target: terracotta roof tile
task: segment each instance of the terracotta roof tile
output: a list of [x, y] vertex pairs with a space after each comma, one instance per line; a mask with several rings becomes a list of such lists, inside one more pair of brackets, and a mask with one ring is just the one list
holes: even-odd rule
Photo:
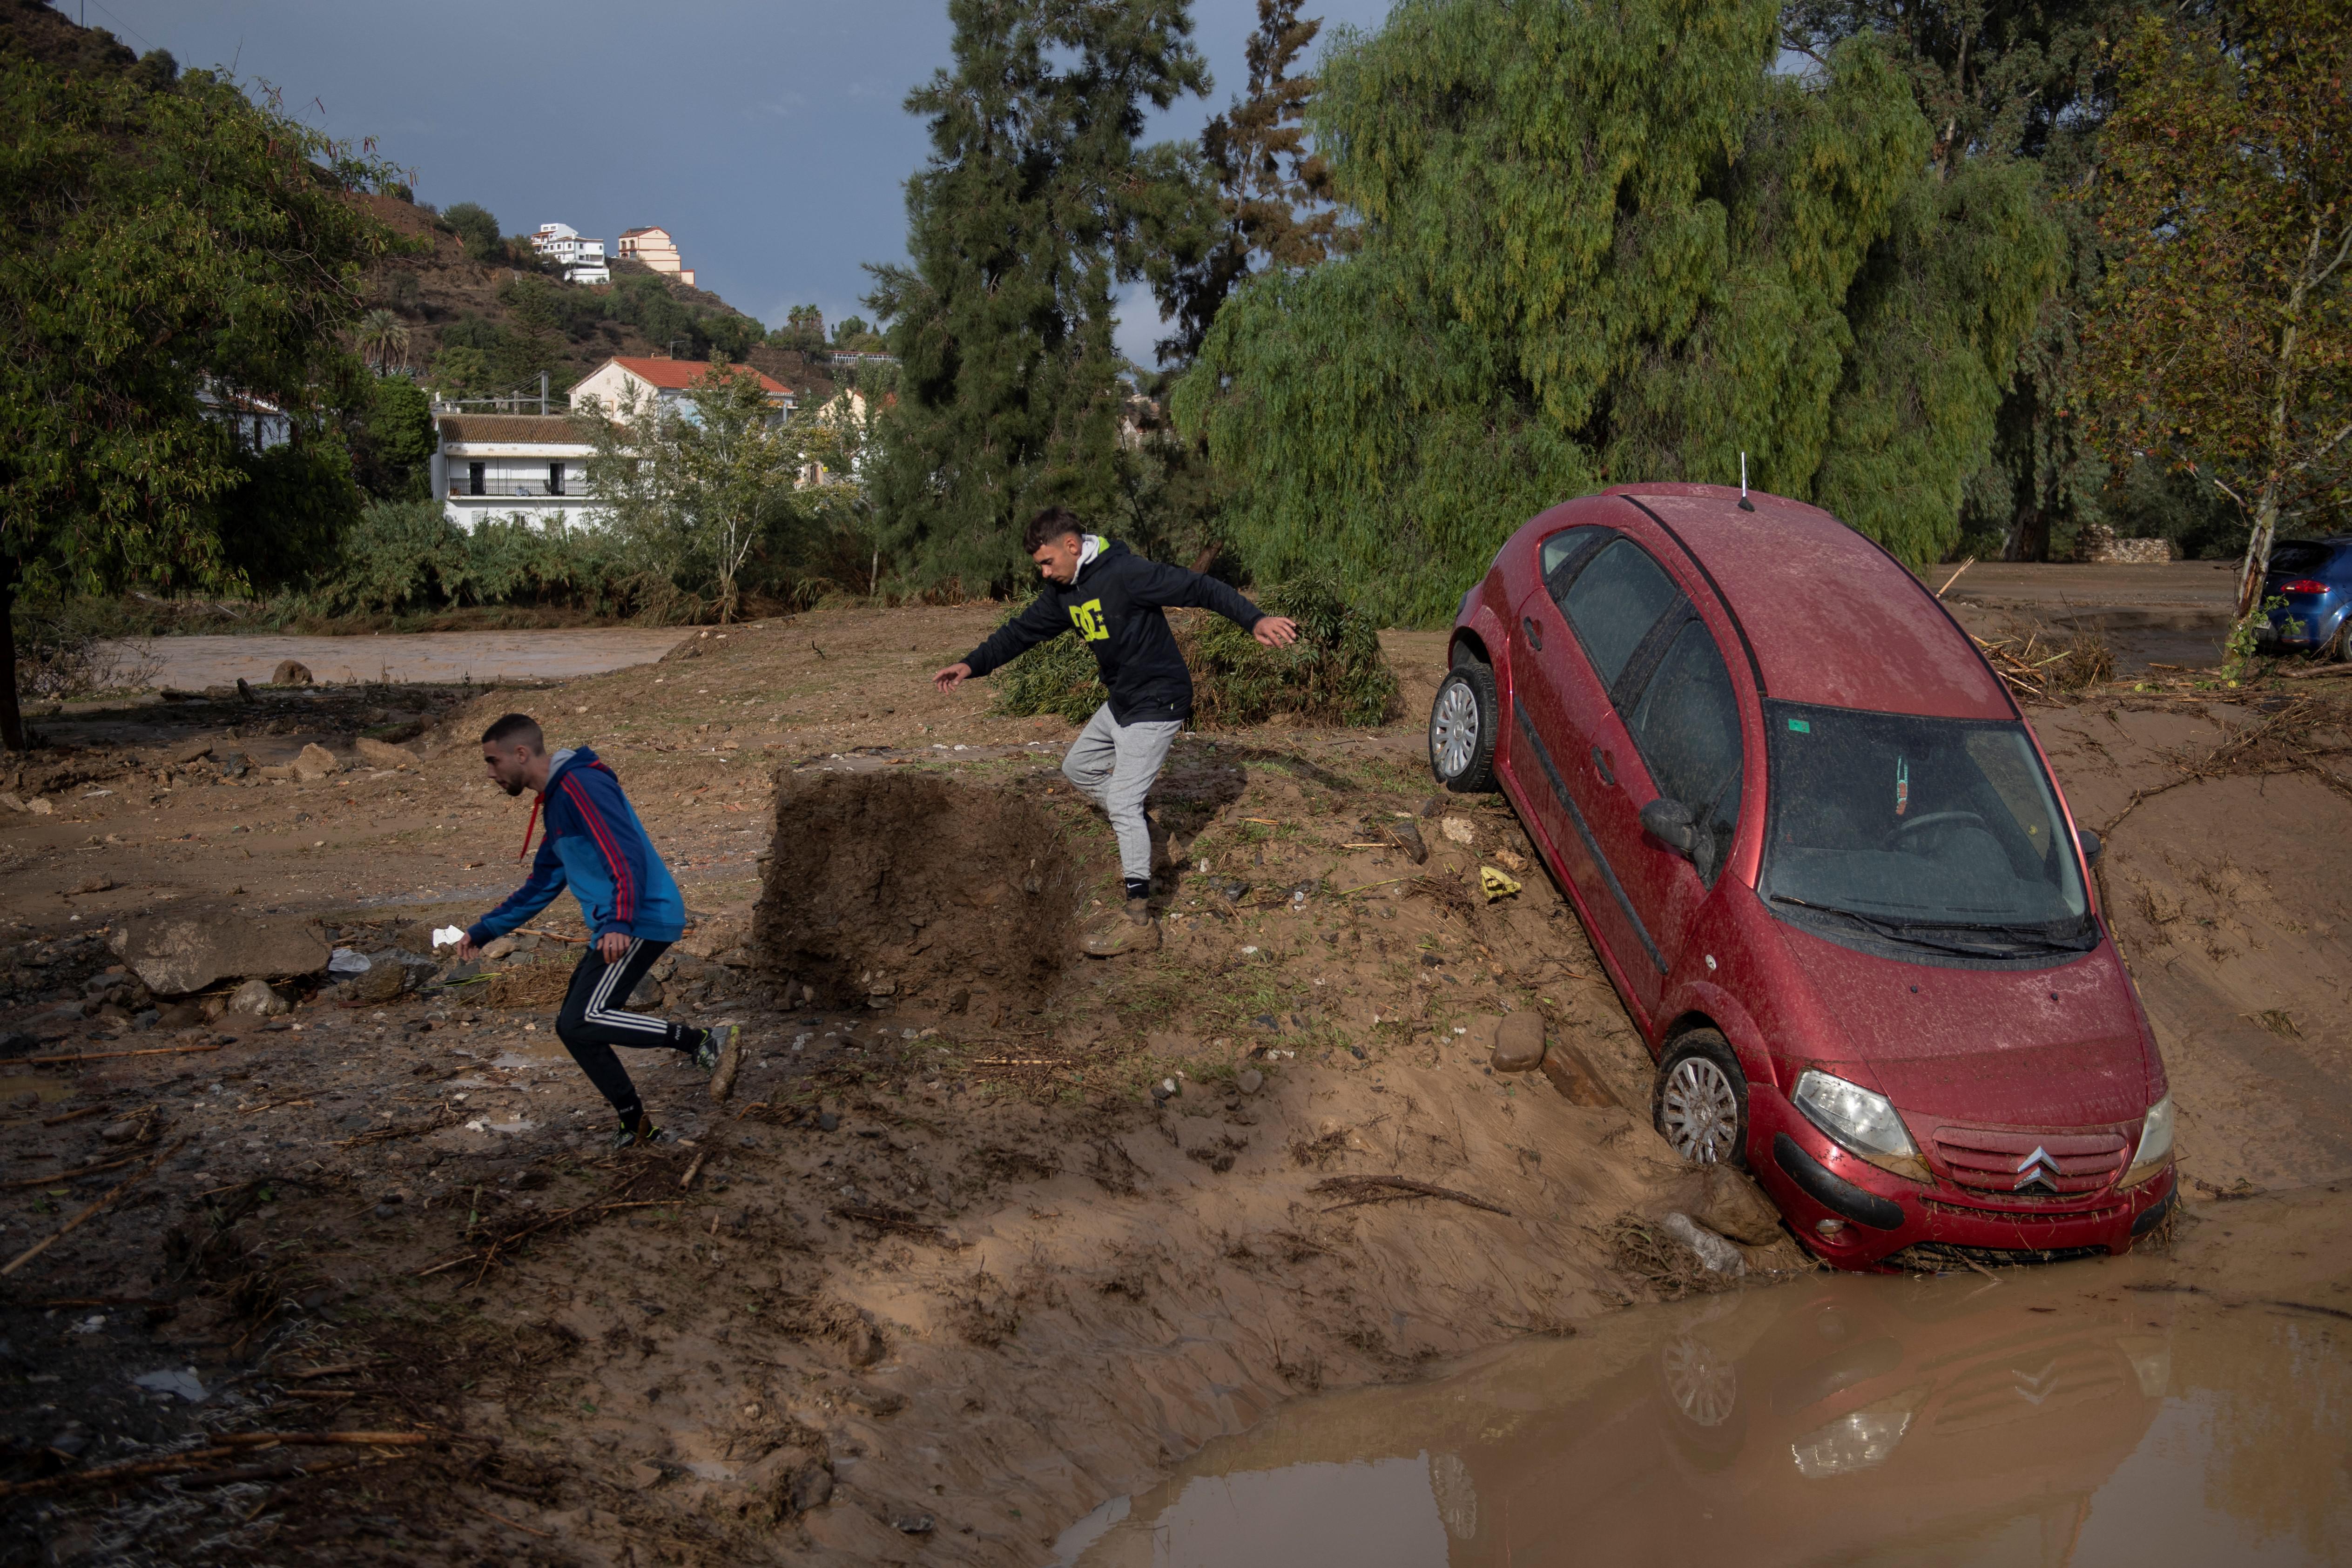
[[[651, 385], [663, 390], [685, 390], [712, 369], [708, 362], [650, 358], [615, 357], [605, 362], [616, 365]], [[764, 373], [754, 371], [765, 390], [772, 394], [790, 396], [792, 392], [785, 384]], [[748, 369], [751, 367], [738, 365], [736, 369]]]
[[557, 415], [465, 414], [440, 415], [440, 428], [445, 441], [469, 443], [482, 442], [586, 444], [571, 417]]

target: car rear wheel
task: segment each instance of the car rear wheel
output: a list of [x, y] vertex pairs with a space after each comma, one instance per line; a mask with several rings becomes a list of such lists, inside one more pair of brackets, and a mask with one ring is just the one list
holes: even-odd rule
[[1493, 763], [1499, 701], [1492, 669], [1474, 656], [1461, 654], [1437, 691], [1429, 723], [1429, 757], [1434, 776], [1450, 792], [1486, 792], [1494, 788]]
[[1657, 1130], [1682, 1159], [1694, 1164], [1722, 1164], [1743, 1169], [1747, 1167], [1748, 1086], [1735, 1054], [1723, 1036], [1712, 1030], [1696, 1030], [1676, 1039], [1661, 1063], [1654, 1094], [1654, 1120]]

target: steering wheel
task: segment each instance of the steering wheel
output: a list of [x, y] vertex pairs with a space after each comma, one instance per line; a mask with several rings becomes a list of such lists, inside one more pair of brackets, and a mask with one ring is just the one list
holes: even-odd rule
[[1882, 841], [1882, 848], [1893, 848], [1905, 835], [1932, 825], [1962, 822], [1972, 823], [1980, 828], [1987, 826], [1979, 813], [1964, 810], [1948, 810], [1925, 814], [1919, 818], [1907, 820], [1887, 833]]

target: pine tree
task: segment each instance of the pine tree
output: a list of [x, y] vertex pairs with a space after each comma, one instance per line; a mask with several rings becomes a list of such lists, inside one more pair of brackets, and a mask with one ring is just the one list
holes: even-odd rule
[[1208, 89], [1184, 0], [951, 0], [955, 64], [908, 97], [908, 110], [929, 118], [933, 154], [908, 183], [910, 267], [877, 267], [870, 305], [890, 321], [888, 345], [902, 363], [898, 402], [879, 422], [874, 489], [878, 525], [901, 581], [910, 588], [958, 583], [968, 591], [1007, 586], [1025, 573], [1020, 526], [1041, 505], [1064, 503], [1089, 517], [1109, 516], [1120, 494], [1118, 431], [1123, 361], [1114, 344], [1114, 287], [1164, 271], [1171, 254], [1199, 253], [1214, 211], [1189, 162], [1175, 147], [1137, 148], [1145, 112]]
[[1175, 319], [1175, 335], [1156, 346], [1161, 363], [1187, 362], [1197, 353], [1211, 321], [1233, 288], [1254, 271], [1271, 267], [1305, 267], [1322, 262], [1340, 243], [1327, 159], [1310, 149], [1304, 130], [1305, 110], [1318, 87], [1315, 78], [1288, 74], [1321, 28], [1320, 19], [1298, 17], [1300, 0], [1258, 0], [1259, 25], [1247, 42], [1248, 96], [1209, 121], [1201, 137], [1202, 163], [1217, 184], [1222, 222], [1216, 239], [1199, 259], [1177, 269], [1160, 293], [1163, 315]]
[[1174, 401], [1179, 425], [1202, 436], [1237, 487], [1229, 537], [1258, 576], [1322, 569], [1358, 588], [1367, 610], [1387, 620], [1441, 622], [1511, 530], [1542, 507], [1613, 482], [1644, 479], [1736, 480], [1743, 450], [1759, 486], [1824, 505], [1911, 561], [1931, 559], [1955, 536], [1962, 480], [1981, 463], [2014, 350], [2056, 277], [2058, 235], [2038, 206], [2030, 172], [1990, 162], [1931, 171], [1932, 131], [1881, 50], [1867, 37], [1839, 44], [1814, 83], [1773, 73], [1779, 16], [1765, 0], [1701, 5], [1694, 0], [1403, 0], [1379, 35], [1350, 39], [1328, 55], [1308, 127], [1331, 159], [1334, 193], [1360, 218], [1360, 246], [1344, 263], [1254, 277], [1220, 311]]

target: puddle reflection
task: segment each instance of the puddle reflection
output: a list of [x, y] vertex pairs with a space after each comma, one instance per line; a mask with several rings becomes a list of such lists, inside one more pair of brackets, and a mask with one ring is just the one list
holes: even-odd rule
[[1089, 1568], [1267, 1568], [1668, 1563], [2066, 1564], [2342, 1562], [2352, 1558], [2352, 1322], [2317, 1311], [2126, 1289], [2122, 1277], [2065, 1268], [2003, 1281], [1834, 1279], [1614, 1317], [1573, 1340], [1515, 1348], [1430, 1384], [1307, 1399], [1206, 1450], [1150, 1494], [1109, 1504], [1066, 1535], [1060, 1560]]

